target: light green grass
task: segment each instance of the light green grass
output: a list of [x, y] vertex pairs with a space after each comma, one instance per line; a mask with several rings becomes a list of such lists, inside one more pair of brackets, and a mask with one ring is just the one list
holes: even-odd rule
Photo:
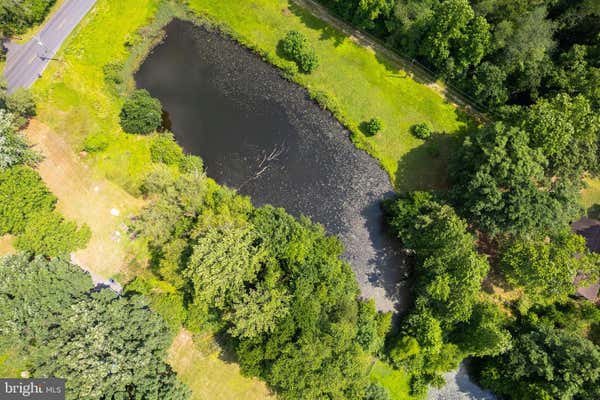
[[595, 205], [600, 205], [600, 179], [593, 179], [587, 178], [585, 181], [587, 187], [582, 191], [582, 203], [585, 209], [587, 210], [591, 207]]
[[[388, 60], [376, 55], [370, 50], [357, 45], [351, 40], [313, 16], [286, 0], [189, 0], [188, 4], [199, 15], [219, 25], [247, 46], [258, 50], [270, 61], [280, 66], [293, 65], [277, 55], [277, 44], [286, 32], [293, 29], [303, 32], [310, 40], [320, 58], [320, 66], [310, 75], [299, 75], [298, 81], [312, 91], [324, 92], [337, 103], [341, 120], [354, 132], [354, 141], [379, 160], [399, 190], [419, 188], [443, 187], [446, 183], [445, 159], [449, 156], [444, 136], [435, 140], [440, 143], [441, 156], [437, 157], [430, 156], [422, 141], [412, 137], [409, 130], [412, 125], [426, 121], [430, 122], [436, 131], [452, 133], [462, 126], [457, 110], [433, 90], [412, 80], [405, 71], [392, 67]], [[384, 122], [385, 130], [373, 137], [367, 137], [359, 132], [360, 123], [377, 116]]]
[[390, 393], [390, 400], [419, 400], [419, 398], [410, 395], [410, 375], [402, 371], [396, 370], [384, 362], [377, 360], [373, 366], [370, 375], [371, 382], [378, 383], [386, 388]]

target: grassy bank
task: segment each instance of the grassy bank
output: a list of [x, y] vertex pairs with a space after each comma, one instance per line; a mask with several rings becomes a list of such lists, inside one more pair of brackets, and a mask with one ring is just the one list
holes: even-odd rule
[[[289, 30], [296, 30], [305, 34], [310, 40], [320, 58], [320, 66], [310, 75], [296, 74], [295, 79], [313, 93], [325, 94], [329, 103], [336, 111], [337, 117], [352, 130], [354, 142], [379, 160], [399, 190], [421, 188], [444, 187], [446, 182], [446, 171], [445, 166], [448, 154], [447, 134], [438, 135], [427, 145], [410, 135], [410, 126], [425, 121], [430, 122], [436, 132], [455, 133], [462, 125], [460, 113], [433, 90], [416, 82], [404, 71], [392, 65], [390, 61], [361, 46], [288, 0], [189, 0], [188, 4], [197, 15], [218, 25], [246, 46], [256, 50], [272, 63], [283, 68], [290, 68], [293, 64], [280, 56], [277, 49], [279, 41]], [[385, 127], [381, 133], [371, 137], [361, 133], [360, 124], [373, 117], [381, 118]]]

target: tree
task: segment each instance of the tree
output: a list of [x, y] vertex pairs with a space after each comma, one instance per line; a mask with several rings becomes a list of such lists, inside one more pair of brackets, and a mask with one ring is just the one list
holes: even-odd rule
[[40, 212], [49, 212], [53, 210], [57, 199], [51, 194], [41, 180], [38, 174], [33, 169], [23, 166], [18, 166], [4, 170], [0, 170], [0, 234], [10, 233], [13, 234], [19, 234], [23, 232], [31, 215]]
[[481, 370], [481, 382], [495, 392], [511, 399], [527, 400], [548, 399], [592, 399], [597, 398], [600, 381], [600, 351], [592, 342], [573, 333], [545, 326], [540, 326], [527, 329], [515, 338], [513, 348], [504, 355], [485, 359]]
[[383, 122], [378, 118], [373, 118], [371, 119], [365, 123], [365, 129], [366, 133], [370, 135], [374, 135], [381, 131], [383, 128]]
[[120, 122], [122, 127], [125, 132], [130, 133], [147, 134], [153, 132], [161, 125], [162, 119], [162, 107], [159, 100], [154, 98], [145, 90], [135, 90], [126, 100], [122, 108], [120, 115]]
[[428, 20], [419, 53], [423, 56], [437, 69], [451, 77], [457, 74], [461, 74], [471, 66], [477, 66], [484, 56], [490, 40], [489, 26], [486, 20], [480, 16], [476, 17], [472, 8], [467, 0], [446, 0], [435, 4], [431, 18]]
[[32, 214], [28, 219], [22, 234], [17, 237], [15, 244], [16, 248], [25, 251], [30, 251], [36, 254], [45, 255], [50, 257], [54, 257], [67, 255], [73, 251], [85, 248], [91, 237], [91, 232], [88, 226], [84, 224], [80, 229], [75, 222], [67, 221], [60, 215], [56, 212], [49, 212], [45, 211]]
[[24, 33], [26, 29], [36, 24], [41, 23], [56, 0], [23, 0], [21, 1], [3, 1], [0, 5], [0, 34], [9, 37], [15, 34]]
[[1, 102], [7, 110], [9, 112], [15, 116], [15, 125], [18, 127], [25, 125], [28, 119], [36, 115], [36, 105], [30, 90], [19, 88], [9, 95], [5, 93], [2, 95]]
[[573, 98], [565, 94], [560, 94], [549, 100], [541, 99], [526, 110], [518, 122], [529, 135], [531, 148], [540, 148], [549, 163], [547, 175], [564, 177], [578, 180], [585, 171], [598, 172], [598, 138], [600, 134], [600, 119], [586, 98], [580, 95]]
[[432, 129], [431, 125], [425, 122], [417, 124], [416, 124], [411, 127], [411, 131], [414, 136], [422, 140], [425, 140], [429, 138], [432, 134]]
[[506, 72], [494, 64], [487, 62], [483, 62], [477, 67], [472, 80], [472, 90], [478, 101], [490, 107], [494, 107], [504, 104], [508, 99], [508, 92], [506, 86], [506, 82], [507, 76]]
[[359, 0], [357, 3], [352, 20], [354, 24], [364, 29], [372, 29], [376, 27], [374, 21], [381, 17], [388, 15], [392, 8], [394, 3], [393, 0]]
[[[539, 303], [546, 304], [564, 300], [575, 291], [574, 281], [576, 274], [580, 272], [586, 275], [593, 282], [597, 281], [600, 274], [600, 257], [587, 250], [584, 238], [569, 231], [564, 231], [552, 235], [548, 241], [516, 240], [503, 251], [500, 262], [501, 267], [504, 271], [508, 282], [513, 285], [524, 289], [526, 296]], [[580, 282], [582, 286], [586, 282]]]
[[310, 47], [307, 37], [300, 32], [296, 31], [289, 31], [281, 41], [280, 45], [284, 56], [293, 61], [295, 61], [301, 71], [307, 73], [311, 73], [318, 66], [319, 60], [314, 50]]
[[554, 229], [559, 229], [578, 217], [580, 210], [578, 199], [578, 182], [562, 179], [556, 179], [546, 176], [547, 161], [540, 149], [534, 149], [529, 146], [529, 137], [522, 129], [506, 126], [501, 123], [495, 123], [477, 130], [466, 137], [460, 150], [455, 159], [452, 174], [456, 184], [453, 191], [456, 202], [461, 205], [462, 210], [483, 230], [492, 235], [506, 233], [524, 236], [535, 236]]
[[166, 350], [170, 343], [170, 336], [161, 317], [151, 311], [140, 296], [122, 297], [108, 289], [93, 290], [93, 284], [89, 274], [61, 259], [48, 260], [40, 257], [34, 258], [21, 254], [0, 259], [0, 317], [3, 328], [0, 332], [0, 343], [8, 342], [26, 358], [32, 377], [60, 376], [66, 379], [66, 399], [82, 399], [132, 398], [160, 400], [181, 400], [189, 397], [189, 390], [176, 380], [176, 375], [163, 360]]
[[25, 164], [31, 166], [35, 165], [40, 159], [39, 154], [32, 150], [24, 137], [19, 133], [15, 131], [14, 124], [14, 119], [13, 115], [4, 110], [0, 109], [0, 169], [5, 169], [20, 164]]
[[48, 345], [44, 346], [36, 357], [36, 364], [33, 370], [33, 376], [60, 376], [66, 378], [67, 382], [66, 392], [71, 399], [89, 398], [93, 399], [110, 398], [133, 398], [164, 400], [187, 399], [190, 393], [176, 378], [176, 373], [161, 359], [170, 343], [170, 337], [163, 320], [148, 309], [147, 304], [139, 297], [123, 298], [106, 289], [91, 294], [65, 310], [60, 325], [50, 330]]

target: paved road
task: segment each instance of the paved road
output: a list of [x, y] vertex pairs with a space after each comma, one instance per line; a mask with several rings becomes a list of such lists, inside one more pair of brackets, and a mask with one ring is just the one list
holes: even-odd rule
[[24, 45], [13, 43], [8, 43], [7, 62], [4, 73], [8, 86], [9, 93], [20, 87], [28, 88], [36, 81], [51, 61], [64, 41], [81, 20], [94, 5], [97, 0], [66, 0], [59, 10], [54, 14], [37, 35]]

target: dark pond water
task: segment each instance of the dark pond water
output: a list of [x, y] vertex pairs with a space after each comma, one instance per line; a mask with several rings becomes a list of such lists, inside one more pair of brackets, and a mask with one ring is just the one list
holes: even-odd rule
[[309, 99], [305, 90], [281, 78], [277, 70], [231, 40], [186, 22], [176, 20], [166, 27], [167, 39], [152, 52], [135, 77], [138, 87], [148, 89], [152, 95], [160, 99], [170, 117], [171, 127], [178, 141], [186, 151], [202, 157], [210, 177], [251, 197], [255, 205], [271, 204], [282, 207], [296, 216], [303, 214], [324, 225], [329, 233], [339, 236], [346, 248], [344, 256], [355, 271], [363, 296], [375, 299], [378, 308], [385, 310], [401, 307], [407, 294], [401, 279], [405, 268], [398, 243], [385, 233], [379, 200], [392, 194], [392, 188], [387, 175], [371, 157], [355, 148], [348, 138], [348, 133], [329, 113], [322, 110]]

